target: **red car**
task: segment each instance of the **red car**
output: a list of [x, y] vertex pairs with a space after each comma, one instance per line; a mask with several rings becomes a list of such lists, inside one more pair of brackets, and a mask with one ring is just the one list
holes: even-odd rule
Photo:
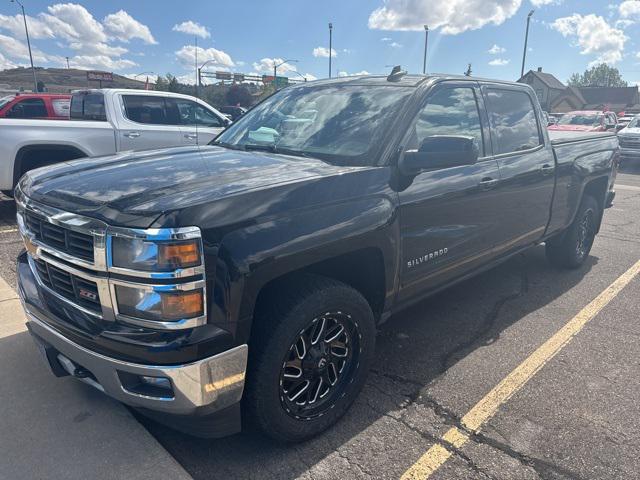
[[0, 98], [0, 118], [41, 119], [68, 119], [70, 111], [70, 103], [71, 95], [63, 94], [19, 93], [21, 94], [11, 95]]
[[572, 131], [605, 131], [616, 128], [617, 122], [617, 118], [614, 112], [607, 112], [591, 110], [575, 111], [566, 113], [560, 118], [556, 124], [548, 127], [549, 130]]

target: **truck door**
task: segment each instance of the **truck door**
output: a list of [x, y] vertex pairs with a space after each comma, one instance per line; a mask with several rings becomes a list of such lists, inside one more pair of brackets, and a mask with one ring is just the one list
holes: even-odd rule
[[206, 145], [225, 128], [226, 124], [225, 120], [206, 107], [191, 100], [179, 98], [175, 98], [174, 101], [178, 109], [182, 125], [182, 137], [183, 144], [192, 145]]
[[534, 243], [543, 236], [549, 217], [550, 207], [555, 186], [555, 161], [550, 145], [545, 145], [545, 140], [532, 98], [528, 90], [516, 87], [490, 85], [482, 87], [490, 123], [493, 151], [500, 169], [500, 181], [494, 193], [499, 200], [500, 208], [500, 221], [496, 229], [498, 254], [502, 254]]
[[434, 170], [426, 170], [409, 180], [410, 184], [399, 192], [401, 240], [401, 264], [399, 302], [408, 301], [473, 269], [490, 258], [495, 241], [495, 229], [500, 220], [500, 205], [496, 202], [494, 190], [499, 180], [499, 169], [495, 159], [486, 156], [489, 139], [480, 89], [475, 82], [447, 82], [433, 88], [414, 120], [404, 144], [404, 150], [415, 149], [428, 137], [436, 135], [461, 135], [474, 137], [479, 150], [479, 159], [475, 164]]
[[118, 123], [118, 131], [120, 150], [142, 150], [178, 146], [182, 146], [182, 133], [178, 113], [174, 106], [167, 102], [168, 98], [159, 95], [131, 94], [122, 94], [123, 120]]

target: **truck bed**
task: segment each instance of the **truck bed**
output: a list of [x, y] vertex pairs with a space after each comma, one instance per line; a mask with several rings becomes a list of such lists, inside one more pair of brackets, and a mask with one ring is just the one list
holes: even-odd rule
[[616, 134], [612, 132], [586, 132], [566, 131], [548, 130], [548, 134], [553, 146], [569, 143], [590, 140], [603, 139], [609, 137], [616, 137]]

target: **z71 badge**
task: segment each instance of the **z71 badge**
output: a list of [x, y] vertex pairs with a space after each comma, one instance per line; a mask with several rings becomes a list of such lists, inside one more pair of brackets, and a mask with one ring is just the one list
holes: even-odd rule
[[448, 248], [445, 248], [434, 251], [414, 259], [407, 261], [407, 266], [409, 269], [417, 266], [421, 264], [429, 262], [439, 257], [445, 256], [448, 252]]

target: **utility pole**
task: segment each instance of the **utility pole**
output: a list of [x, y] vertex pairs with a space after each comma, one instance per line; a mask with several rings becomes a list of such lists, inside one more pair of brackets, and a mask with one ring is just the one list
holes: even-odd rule
[[468, 63], [468, 66], [465, 72], [464, 73], [465, 76], [471, 76], [472, 72], [471, 63]]
[[329, 78], [333, 77], [332, 76], [332, 31], [333, 27], [332, 23], [328, 23], [329, 31]]
[[37, 80], [34, 66], [33, 61], [27, 24], [25, 10], [23, 4], [18, 0], [9, 0], [13, 3], [17, 3], [21, 7], [23, 18], [29, 54], [32, 73], [33, 75], [34, 88], [34, 92], [38, 92], [37, 84]]
[[427, 57], [428, 39], [429, 30], [428, 25], [424, 25], [425, 33], [425, 44], [424, 48], [423, 69], [423, 74], [426, 74]]
[[195, 57], [195, 71], [196, 75], [195, 90], [195, 94], [196, 98], [199, 98], [198, 93], [199, 95], [199, 83], [198, 83], [200, 78], [198, 66], [198, 53], [197, 36], [194, 36], [195, 42], [195, 52], [194, 50]]
[[524, 47], [522, 63], [521, 71], [521, 75], [520, 78], [524, 77], [525, 63], [527, 50], [530, 22], [531, 18], [534, 13], [534, 10], [531, 10], [528, 15], [527, 18]]
[[70, 69], [69, 62], [69, 57], [67, 56], [64, 58], [66, 59], [67, 69]]

